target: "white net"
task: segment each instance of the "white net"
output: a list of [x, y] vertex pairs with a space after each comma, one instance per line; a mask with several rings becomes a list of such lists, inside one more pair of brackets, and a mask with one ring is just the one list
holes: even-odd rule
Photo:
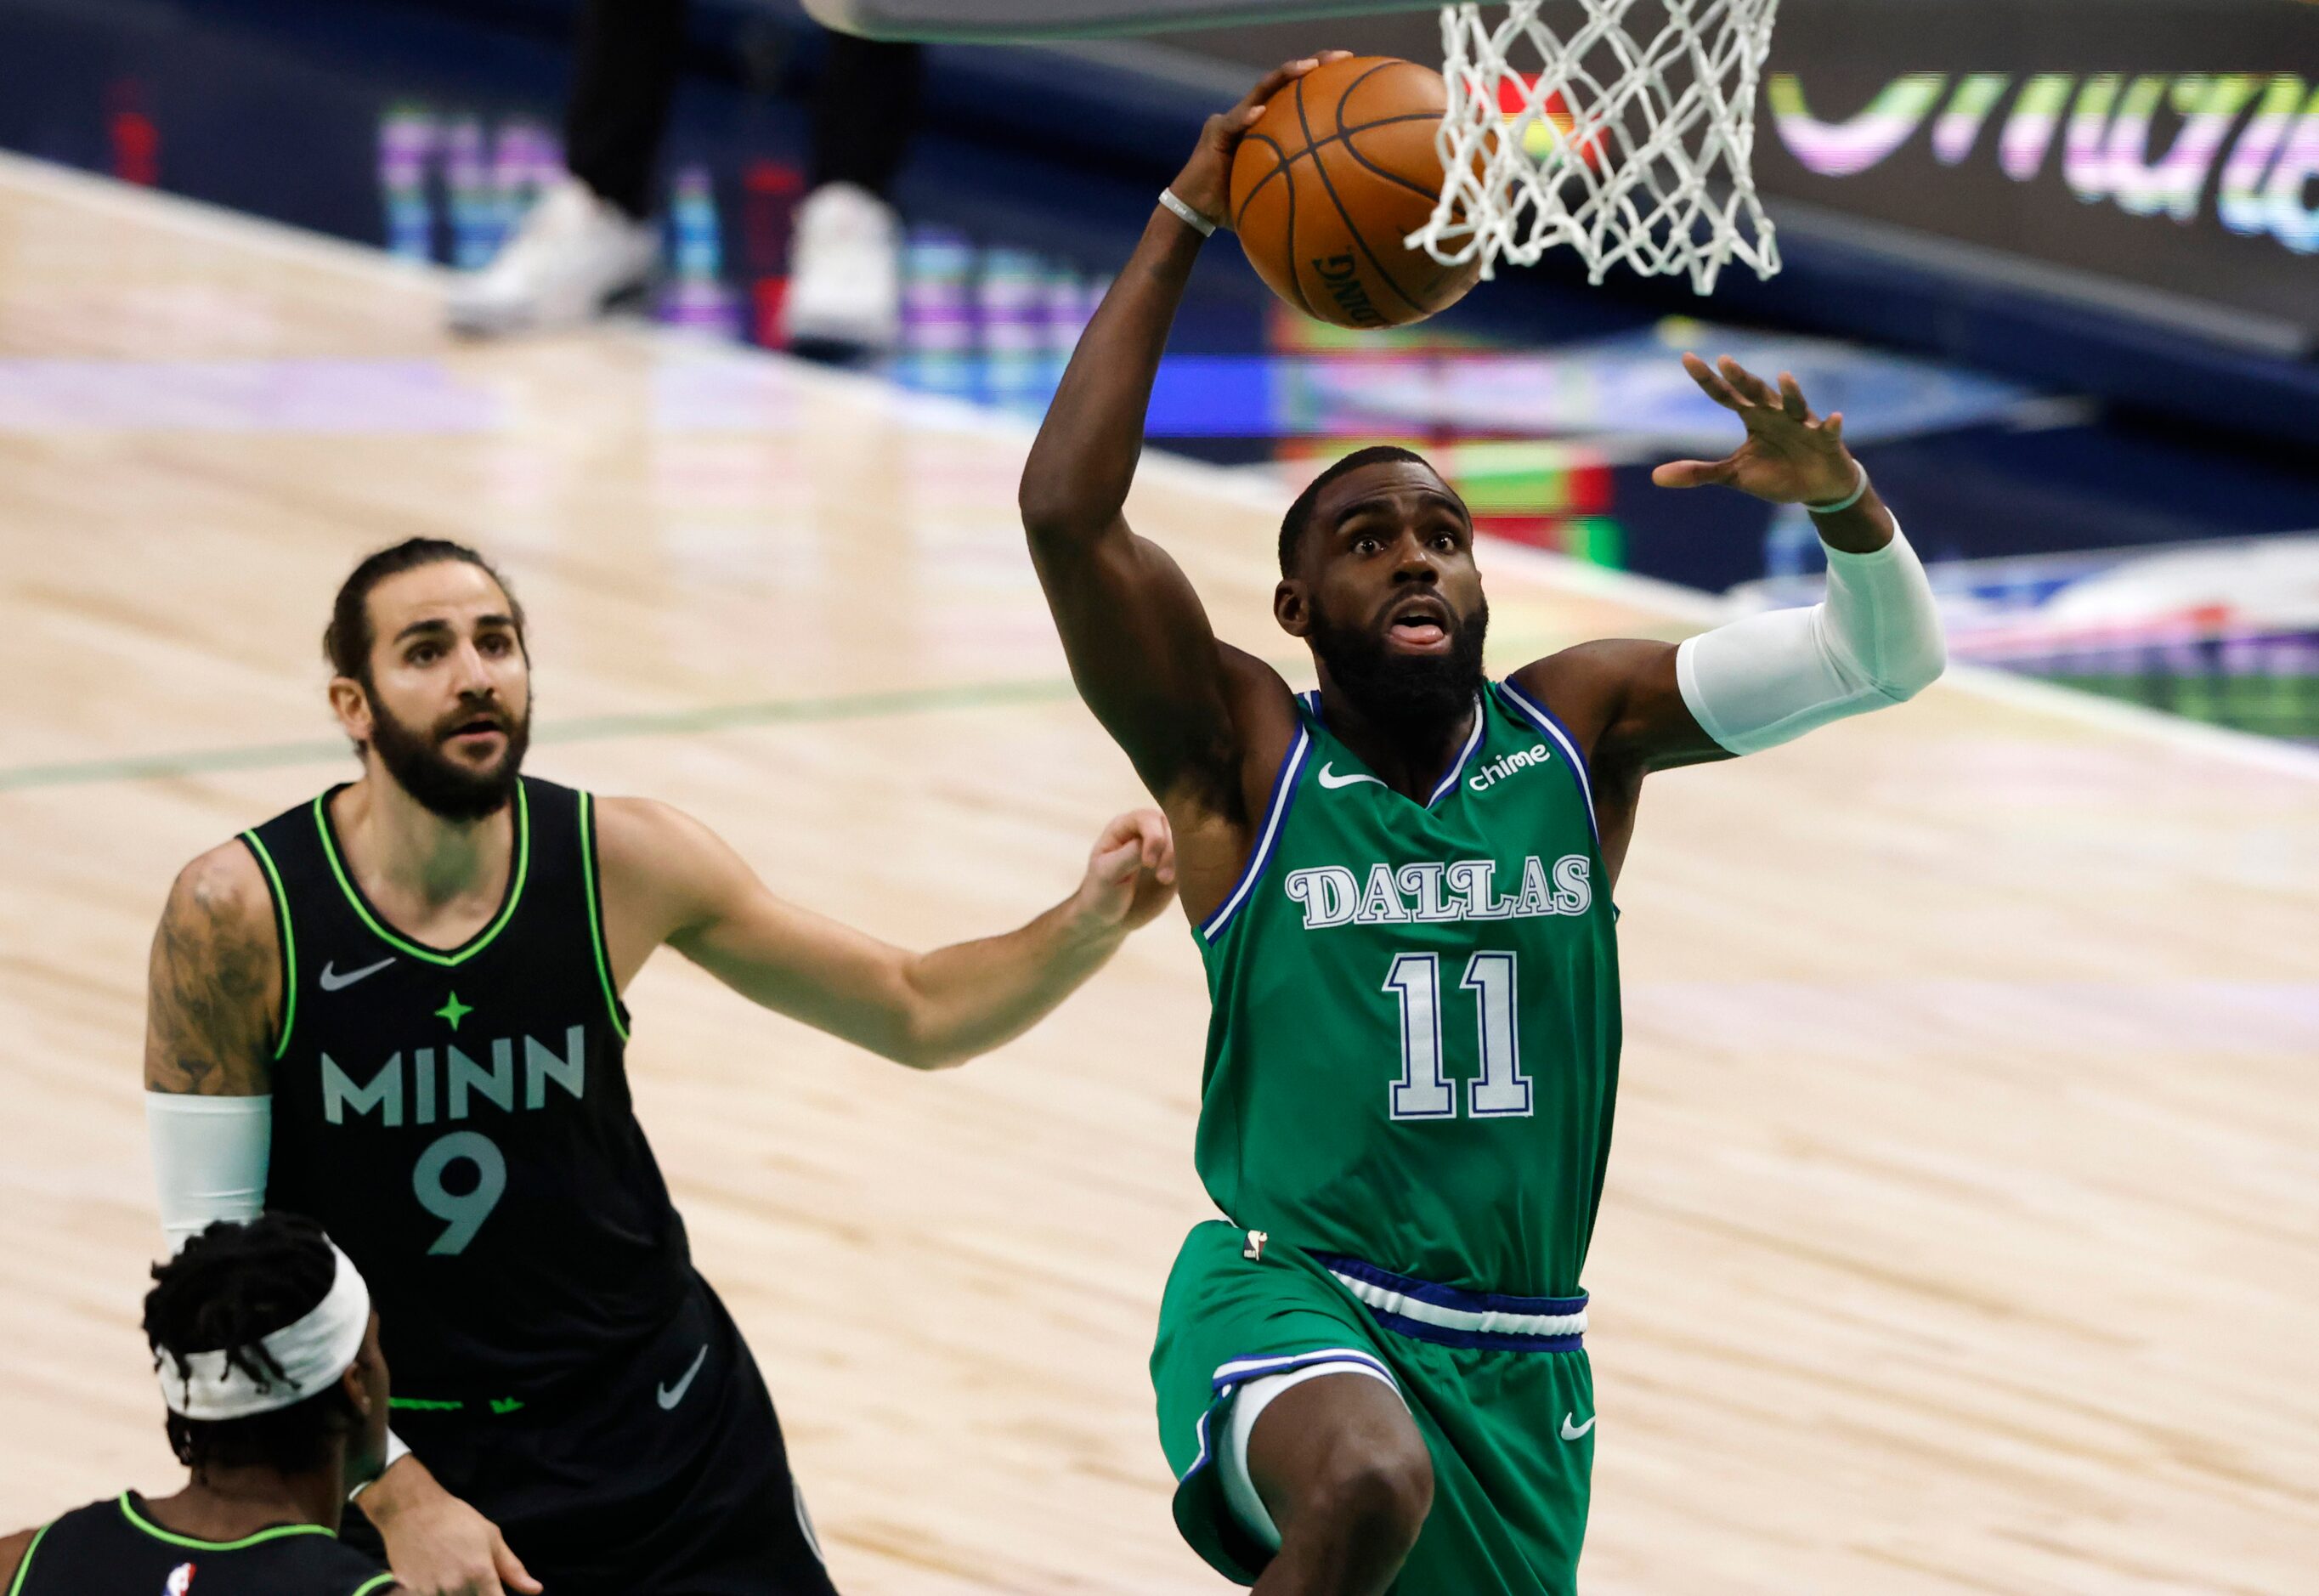
[[1723, 265], [1737, 258], [1767, 278], [1780, 268], [1773, 230], [1755, 194], [1751, 165], [1756, 80], [1769, 48], [1778, 0], [1515, 0], [1493, 23], [1477, 4], [1449, 5], [1441, 12], [1449, 107], [1439, 136], [1446, 184], [1432, 221], [1407, 241], [1448, 265], [1481, 258], [1485, 277], [1500, 259], [1528, 266], [1557, 243], [1575, 249], [1597, 284], [1619, 262], [1645, 275], [1688, 272], [1698, 293], [1708, 293]]

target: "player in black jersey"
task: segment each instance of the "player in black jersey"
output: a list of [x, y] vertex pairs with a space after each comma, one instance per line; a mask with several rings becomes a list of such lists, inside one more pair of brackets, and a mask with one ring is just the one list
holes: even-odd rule
[[327, 635], [332, 705], [364, 762], [360, 780], [331, 789], [194, 861], [177, 879], [153, 947], [146, 1096], [166, 1225], [175, 1233], [266, 1204], [320, 1218], [373, 1281], [400, 1382], [395, 1428], [410, 1445], [359, 1501], [403, 1582], [417, 1596], [547, 1589], [558, 1596], [829, 1591], [764, 1385], [731, 1319], [690, 1263], [684, 1230], [632, 1111], [623, 1062], [631, 1021], [620, 992], [663, 942], [755, 1001], [918, 1069], [952, 1065], [1014, 1037], [1053, 1007], [1172, 896], [1173, 856], [1163, 821], [1149, 811], [1113, 820], [1072, 897], [1015, 932], [917, 956], [780, 901], [716, 835], [675, 810], [640, 799], [607, 799], [520, 775], [531, 700], [522, 611], [483, 557], [454, 543], [418, 539], [371, 556], [347, 580]]
[[221, 1221], [191, 1240], [176, 1259], [156, 1267], [143, 1321], [167, 1407], [168, 1438], [191, 1476], [184, 1491], [149, 1501], [132, 1491], [74, 1510], [41, 1527], [0, 1538], [0, 1588], [13, 1596], [384, 1596], [399, 1589], [376, 1560], [340, 1543], [336, 1535], [349, 1483], [370, 1480], [384, 1460], [390, 1382], [365, 1283], [311, 1220], [268, 1213], [246, 1225]]

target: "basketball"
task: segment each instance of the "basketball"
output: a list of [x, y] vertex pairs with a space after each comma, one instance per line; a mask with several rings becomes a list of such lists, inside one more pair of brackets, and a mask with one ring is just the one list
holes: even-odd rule
[[1412, 61], [1370, 55], [1322, 65], [1277, 94], [1239, 146], [1232, 173], [1232, 221], [1250, 263], [1266, 284], [1288, 304], [1317, 319], [1348, 328], [1379, 329], [1420, 321], [1457, 302], [1479, 278], [1480, 263], [1448, 267], [1403, 241], [1432, 216], [1442, 183], [1435, 137], [1446, 108], [1447, 86], [1439, 74]]

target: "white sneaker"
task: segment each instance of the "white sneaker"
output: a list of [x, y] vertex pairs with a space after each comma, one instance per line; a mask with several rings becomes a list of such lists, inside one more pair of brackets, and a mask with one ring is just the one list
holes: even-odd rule
[[832, 182], [812, 191], [799, 208], [795, 221], [787, 290], [781, 309], [783, 343], [844, 353], [885, 353], [898, 344], [900, 329], [900, 221], [893, 208], [861, 185]]
[[581, 179], [566, 176], [531, 208], [487, 267], [461, 276], [446, 296], [449, 322], [456, 331], [480, 336], [574, 325], [600, 315], [609, 300], [648, 281], [659, 253], [659, 230], [652, 223], [636, 221], [592, 192]]

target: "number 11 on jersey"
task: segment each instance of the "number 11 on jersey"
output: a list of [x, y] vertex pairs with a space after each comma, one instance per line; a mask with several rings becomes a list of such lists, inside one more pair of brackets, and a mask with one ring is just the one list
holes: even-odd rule
[[[1457, 1116], [1456, 1088], [1445, 1073], [1441, 1036], [1441, 1003], [1439, 954], [1409, 952], [1395, 956], [1383, 987], [1399, 1000], [1401, 1014], [1401, 1074], [1391, 1088], [1391, 1114], [1394, 1119], [1441, 1119]], [[1518, 980], [1516, 956], [1512, 952], [1484, 951], [1471, 955], [1460, 983], [1462, 989], [1475, 993], [1477, 1037], [1482, 1069], [1469, 1084], [1467, 1112], [1473, 1117], [1529, 1116], [1532, 1110], [1531, 1083], [1520, 1068], [1516, 1023]]]

